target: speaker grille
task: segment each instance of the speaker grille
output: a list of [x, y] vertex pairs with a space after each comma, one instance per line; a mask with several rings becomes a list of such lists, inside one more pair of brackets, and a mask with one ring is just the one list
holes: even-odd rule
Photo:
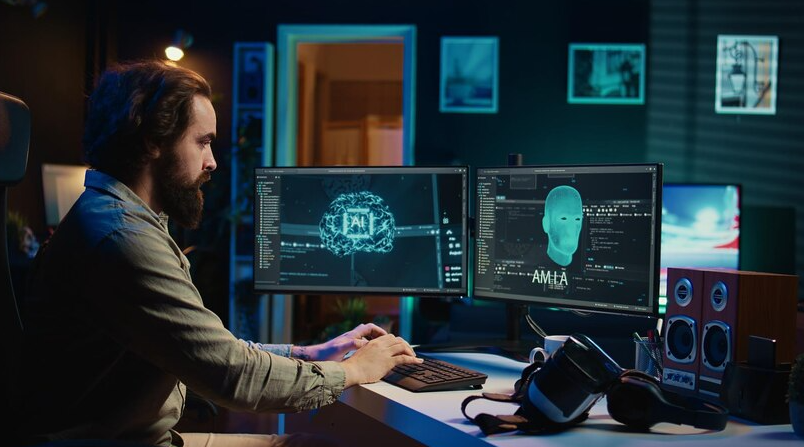
[[715, 371], [723, 371], [727, 362], [731, 360], [731, 350], [730, 329], [728, 325], [721, 321], [712, 321], [705, 325], [702, 338], [702, 360], [704, 365], [708, 368]]
[[695, 320], [685, 316], [675, 316], [668, 319], [668, 323], [667, 335], [665, 339], [665, 349], [668, 359], [681, 364], [691, 363], [695, 361], [697, 352], [697, 332]]
[[721, 281], [717, 281], [713, 286], [710, 293], [710, 301], [712, 306], [714, 310], [719, 312], [723, 310], [726, 306], [728, 301], [728, 289], [725, 283]]
[[686, 307], [691, 302], [693, 294], [693, 286], [690, 280], [685, 277], [681, 277], [676, 283], [674, 287], [674, 291], [673, 296], [677, 304], [682, 307]]

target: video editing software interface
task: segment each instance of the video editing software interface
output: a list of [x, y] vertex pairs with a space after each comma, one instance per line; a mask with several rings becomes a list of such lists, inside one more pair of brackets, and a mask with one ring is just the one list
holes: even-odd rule
[[468, 167], [419, 167], [366, 167], [256, 168], [255, 173], [255, 245], [254, 290], [269, 292], [374, 293], [460, 296], [467, 293], [467, 259]]
[[536, 166], [479, 168], [475, 176], [477, 189], [474, 295], [483, 298], [501, 299], [550, 306], [649, 316], [657, 316], [662, 172], [661, 164], [630, 165]]

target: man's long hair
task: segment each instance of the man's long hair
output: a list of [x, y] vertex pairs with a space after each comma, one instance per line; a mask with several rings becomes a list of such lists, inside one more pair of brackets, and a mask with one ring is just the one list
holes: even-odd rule
[[89, 109], [83, 141], [86, 162], [93, 168], [108, 174], [124, 182], [132, 180], [155, 155], [154, 149], [171, 150], [186, 131], [191, 121], [194, 95], [211, 98], [211, 88], [205, 79], [194, 71], [153, 60], [118, 65], [105, 72], [89, 101]]

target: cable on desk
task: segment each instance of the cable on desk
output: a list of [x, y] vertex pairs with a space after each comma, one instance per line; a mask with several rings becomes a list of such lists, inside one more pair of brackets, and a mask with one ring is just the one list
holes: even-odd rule
[[536, 334], [542, 338], [544, 338], [548, 336], [548, 335], [533, 319], [529, 314], [525, 314], [525, 319], [529, 326]]

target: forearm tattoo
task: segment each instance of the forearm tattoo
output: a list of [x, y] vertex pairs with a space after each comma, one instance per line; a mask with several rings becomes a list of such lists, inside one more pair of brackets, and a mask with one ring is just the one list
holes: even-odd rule
[[292, 356], [295, 358], [302, 360], [307, 361], [311, 360], [311, 358], [307, 351], [307, 348], [303, 346], [293, 346], [292, 351]]

